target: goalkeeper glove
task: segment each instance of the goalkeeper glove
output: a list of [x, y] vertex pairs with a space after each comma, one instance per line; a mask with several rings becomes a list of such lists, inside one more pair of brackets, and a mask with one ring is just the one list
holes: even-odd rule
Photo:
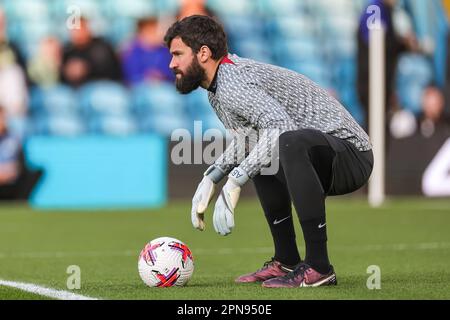
[[240, 197], [241, 187], [249, 180], [247, 173], [239, 167], [233, 170], [230, 174], [227, 182], [224, 186], [216, 202], [213, 219], [214, 227], [216, 232], [224, 236], [230, 234], [234, 226], [234, 210]]

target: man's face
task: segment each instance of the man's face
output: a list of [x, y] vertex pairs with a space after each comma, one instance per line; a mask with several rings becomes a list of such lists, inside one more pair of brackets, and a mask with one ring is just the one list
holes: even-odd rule
[[176, 76], [175, 84], [178, 91], [183, 94], [187, 94], [198, 88], [206, 78], [206, 73], [199, 63], [196, 55], [192, 51], [192, 49], [185, 44], [179, 37], [172, 39], [170, 47], [170, 51], [172, 55], [172, 59], [169, 67], [172, 69]]

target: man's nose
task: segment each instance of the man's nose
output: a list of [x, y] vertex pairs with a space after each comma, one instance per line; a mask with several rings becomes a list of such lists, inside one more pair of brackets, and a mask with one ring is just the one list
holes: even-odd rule
[[172, 57], [170, 64], [169, 63], [169, 68], [173, 70], [174, 69], [178, 66]]

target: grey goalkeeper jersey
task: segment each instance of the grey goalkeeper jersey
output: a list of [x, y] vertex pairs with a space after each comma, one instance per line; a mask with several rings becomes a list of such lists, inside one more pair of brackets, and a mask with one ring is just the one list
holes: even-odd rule
[[[348, 141], [361, 151], [369, 151], [372, 147], [368, 136], [344, 107], [330, 94], [305, 76], [290, 70], [230, 54], [221, 61], [208, 93], [209, 100], [214, 110], [224, 126], [232, 132], [234, 137], [230, 144], [223, 154], [213, 164], [226, 174], [238, 165], [252, 178], [258, 174], [264, 166], [268, 165], [273, 144], [283, 132], [304, 129], [314, 129]], [[265, 133], [258, 136], [252, 148], [244, 152], [240, 152], [246, 148], [243, 137], [248, 131]]]

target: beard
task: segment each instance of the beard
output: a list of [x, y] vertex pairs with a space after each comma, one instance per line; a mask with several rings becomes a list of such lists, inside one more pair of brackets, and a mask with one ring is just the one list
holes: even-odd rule
[[187, 94], [197, 89], [206, 78], [206, 73], [204, 69], [200, 65], [195, 56], [192, 62], [184, 74], [181, 70], [174, 70], [175, 75], [181, 74], [181, 78], [176, 78], [175, 82], [177, 91], [183, 94]]

